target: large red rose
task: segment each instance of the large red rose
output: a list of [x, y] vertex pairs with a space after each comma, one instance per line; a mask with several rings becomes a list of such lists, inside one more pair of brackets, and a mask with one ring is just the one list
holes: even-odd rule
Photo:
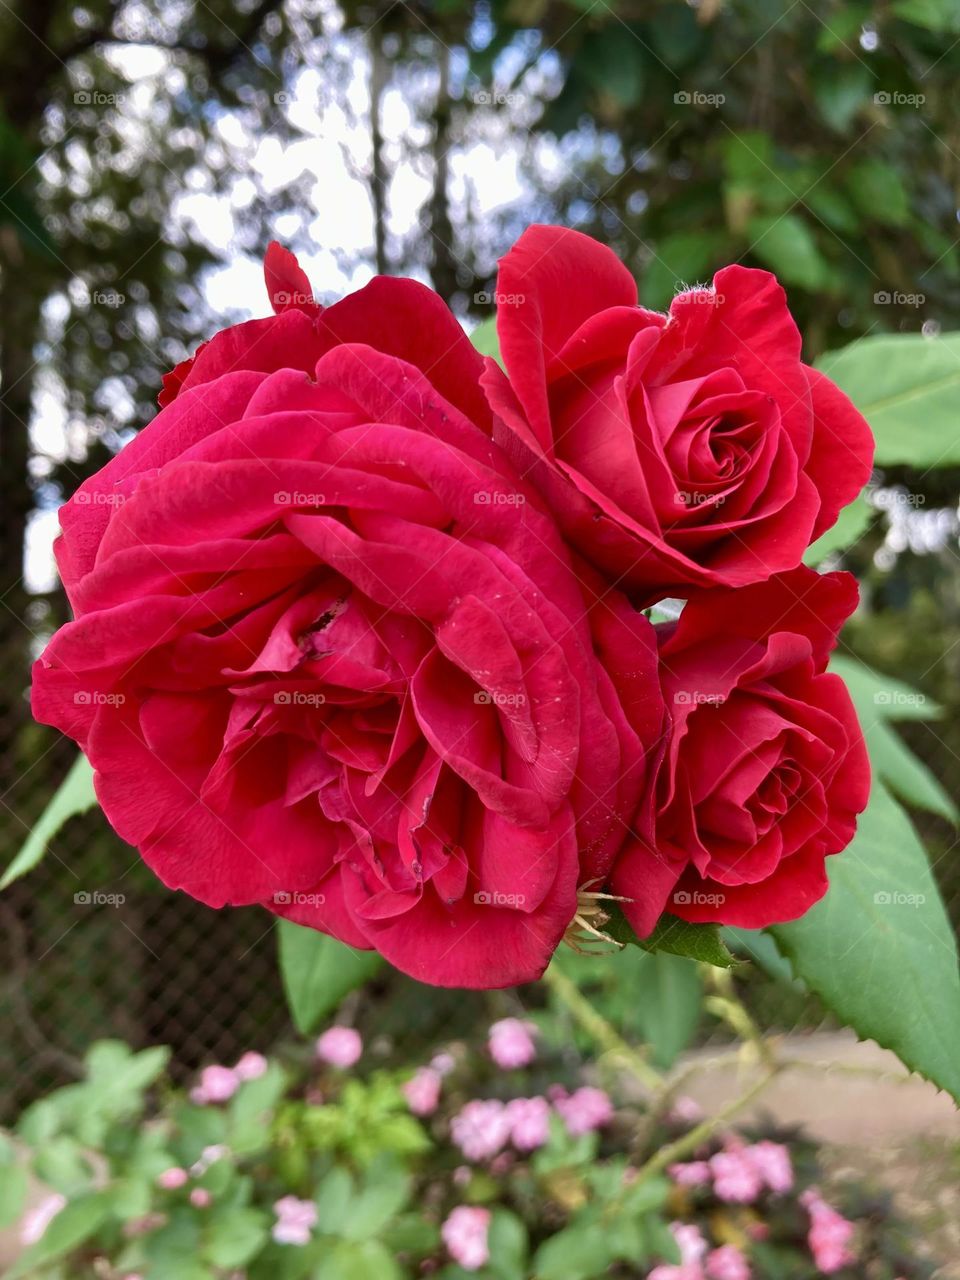
[[544, 494], [568, 538], [598, 566], [646, 600], [703, 587], [748, 584], [799, 564], [809, 543], [835, 522], [840, 509], [855, 497], [870, 475], [873, 442], [865, 420], [836, 386], [800, 360], [801, 339], [777, 280], [767, 272], [732, 266], [718, 272], [711, 288], [690, 289], [675, 299], [668, 317], [640, 308], [633, 278], [612, 251], [577, 231], [535, 225], [525, 232], [499, 265], [497, 326], [507, 378], [490, 362], [484, 382], [497, 419], [496, 436]]
[[824, 670], [841, 625], [857, 604], [856, 580], [844, 572], [822, 575], [802, 567], [751, 587], [705, 593], [685, 606], [677, 623], [659, 627], [662, 687], [672, 726], [656, 783], [654, 838], [628, 846], [611, 876], [614, 890], [628, 898], [624, 910], [640, 937], [651, 932], [661, 908], [693, 922], [717, 922], [751, 928], [796, 919], [824, 895], [828, 886], [824, 860], [849, 844], [869, 794], [869, 764], [859, 724], [843, 680]]
[[[34, 712], [74, 737], [90, 757], [106, 816], [165, 882], [213, 906], [254, 903], [384, 956], [419, 980], [488, 988], [538, 977], [577, 909], [578, 886], [606, 876], [642, 790], [646, 742], [659, 735], [663, 713], [652, 629], [615, 596], [591, 635], [578, 582], [554, 523], [490, 438], [486, 406], [478, 385], [481, 364], [452, 315], [432, 292], [413, 281], [379, 279], [324, 312], [290, 256], [274, 247], [266, 267], [278, 315], [221, 332], [167, 381], [161, 414], [63, 508], [58, 558], [76, 618], [56, 634], [35, 667]], [[641, 695], [622, 707], [607, 671], [634, 669]]]

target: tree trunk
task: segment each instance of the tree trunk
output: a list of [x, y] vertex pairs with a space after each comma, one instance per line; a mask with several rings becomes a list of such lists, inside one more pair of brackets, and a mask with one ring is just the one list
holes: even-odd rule
[[443, 43], [436, 45], [439, 76], [434, 122], [435, 126], [432, 147], [433, 169], [433, 190], [429, 211], [429, 227], [433, 247], [431, 272], [434, 288], [448, 304], [460, 286], [457, 270], [457, 258], [454, 248], [454, 234], [450, 212], [448, 187], [449, 169], [447, 156], [451, 145], [450, 132], [451, 109], [449, 90], [450, 51]]

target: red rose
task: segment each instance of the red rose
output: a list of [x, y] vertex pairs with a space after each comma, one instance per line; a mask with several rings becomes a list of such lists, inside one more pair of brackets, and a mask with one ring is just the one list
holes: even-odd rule
[[[554, 523], [489, 438], [489, 419], [478, 381], [481, 363], [454, 318], [432, 291], [410, 280], [379, 279], [324, 312], [291, 257], [273, 248], [266, 269], [278, 315], [221, 332], [166, 383], [166, 407], [106, 468], [84, 484], [62, 511], [58, 559], [77, 619], [57, 632], [35, 668], [34, 712], [74, 737], [89, 755], [106, 816], [166, 883], [212, 905], [256, 903], [360, 947], [373, 947], [416, 978], [444, 985], [494, 987], [537, 978], [576, 911], [578, 885], [606, 875], [642, 789], [645, 745], [661, 731], [653, 629], [617, 597], [590, 636], [580, 588]], [[646, 693], [622, 708], [593, 646], [612, 670], [631, 664]]]
[[611, 879], [616, 892], [634, 900], [623, 908], [640, 937], [650, 933], [662, 908], [691, 922], [717, 922], [753, 928], [798, 918], [828, 890], [824, 859], [848, 845], [869, 794], [869, 764], [860, 728], [844, 681], [824, 670], [839, 631], [858, 601], [855, 579], [844, 573], [821, 575], [802, 567], [752, 587], [706, 593], [687, 604], [677, 623], [659, 627], [662, 687], [672, 727], [655, 786], [655, 835], [649, 845], [634, 844], [620, 857]]
[[611, 250], [575, 231], [539, 226], [525, 232], [500, 264], [497, 325], [507, 378], [490, 362], [484, 380], [497, 419], [495, 435], [544, 494], [569, 540], [601, 569], [651, 600], [697, 587], [743, 585], [799, 564], [809, 543], [835, 522], [840, 509], [856, 496], [870, 475], [873, 446], [868, 424], [838, 388], [800, 360], [801, 340], [779, 284], [771, 274], [734, 265], [717, 273], [712, 288], [689, 290], [675, 299], [668, 317], [638, 308], [635, 282]]

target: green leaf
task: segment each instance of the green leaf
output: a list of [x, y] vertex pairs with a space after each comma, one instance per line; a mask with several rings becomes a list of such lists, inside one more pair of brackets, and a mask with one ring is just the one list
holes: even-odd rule
[[647, 951], [664, 951], [723, 968], [733, 967], [737, 962], [723, 943], [718, 926], [709, 924], [693, 924], [668, 914], [662, 915], [651, 935], [640, 940], [618, 908], [614, 907], [604, 931], [616, 941], [638, 946]]
[[295, 1025], [301, 1034], [309, 1034], [327, 1014], [334, 1010], [345, 996], [371, 978], [383, 966], [382, 958], [375, 952], [358, 951], [328, 936], [285, 920], [279, 920], [279, 959], [283, 983]]
[[643, 46], [619, 23], [612, 23], [590, 33], [583, 41], [577, 62], [578, 71], [598, 93], [611, 97], [618, 106], [625, 109], [635, 106], [642, 97], [645, 75]]
[[496, 317], [492, 316], [478, 324], [470, 335], [471, 342], [480, 354], [491, 357], [497, 361], [502, 367], [502, 361], [496, 325]]
[[833, 62], [820, 73], [813, 73], [812, 84], [817, 105], [828, 124], [837, 131], [842, 133], [847, 131], [861, 106], [870, 100], [873, 90], [874, 78], [869, 67], [858, 60], [839, 67]]
[[905, 1065], [960, 1099], [960, 977], [955, 939], [922, 846], [905, 813], [881, 783], [875, 783], [870, 805], [860, 819], [856, 837], [847, 850], [827, 861], [830, 884], [828, 895], [799, 920], [769, 930], [796, 973], [846, 1025], [897, 1054]]
[[641, 985], [635, 989], [636, 1001], [636, 1020], [645, 1041], [649, 1045], [654, 1064], [663, 1070], [670, 1067], [695, 1034], [700, 1017], [702, 985], [696, 965], [687, 958], [664, 951], [642, 954], [639, 980]]
[[0, 890], [4, 889], [16, 879], [33, 869], [42, 859], [49, 843], [69, 818], [87, 811], [98, 803], [93, 784], [93, 770], [82, 753], [77, 758], [17, 854], [6, 869], [0, 881]]
[[25, 1160], [21, 1159], [14, 1144], [5, 1137], [0, 1134], [0, 1230], [7, 1228], [19, 1219], [23, 1211], [26, 1199], [28, 1184], [28, 1174]]
[[508, 1210], [498, 1207], [493, 1210], [488, 1235], [488, 1245], [490, 1257], [490, 1268], [500, 1280], [526, 1280], [527, 1272], [528, 1236], [526, 1226], [520, 1217]]
[[337, 1225], [338, 1233], [351, 1240], [362, 1240], [379, 1235], [389, 1222], [406, 1204], [410, 1191], [410, 1179], [398, 1164], [385, 1165], [382, 1160], [375, 1165], [376, 1177], [347, 1206]]
[[720, 246], [720, 237], [699, 231], [677, 231], [666, 236], [656, 244], [653, 257], [646, 269], [643, 279], [643, 304], [649, 308], [666, 310], [679, 289], [705, 280], [716, 261]]
[[277, 1063], [271, 1063], [266, 1072], [256, 1079], [243, 1083], [229, 1103], [227, 1111], [227, 1146], [238, 1155], [251, 1155], [267, 1147], [271, 1142], [270, 1122], [273, 1112], [283, 1095], [286, 1085], [285, 1073]]
[[780, 277], [785, 282], [811, 290], [818, 290], [826, 284], [828, 275], [827, 264], [821, 255], [809, 224], [797, 213], [788, 212], [784, 214], [760, 215], [751, 219], [748, 225], [751, 252]]
[[868, 158], [854, 165], [847, 175], [846, 186], [853, 201], [865, 219], [886, 225], [900, 227], [908, 222], [910, 215], [910, 202], [908, 193], [898, 170], [891, 165], [874, 158]]
[[870, 525], [876, 513], [864, 496], [860, 495], [851, 503], [842, 509], [835, 524], [811, 545], [804, 557], [805, 563], [812, 567], [817, 567], [830, 555], [847, 549], [855, 544]]
[[831, 669], [845, 679], [855, 704], [867, 744], [873, 770], [903, 802], [940, 815], [952, 822], [958, 821], [958, 808], [930, 769], [908, 748], [887, 722], [904, 718], [904, 711], [911, 718], [931, 719], [939, 715], [941, 709], [923, 694], [900, 681], [894, 681], [864, 665], [841, 656], [833, 659]]
[[960, 14], [957, 10], [955, 0], [897, 0], [892, 6], [892, 12], [902, 19], [935, 32], [956, 33], [960, 30]]
[[8, 1280], [27, 1275], [69, 1253], [94, 1235], [105, 1221], [110, 1211], [110, 1202], [106, 1193], [97, 1192], [81, 1196], [70, 1202], [50, 1221], [41, 1239], [21, 1254], [15, 1266], [6, 1273]]
[[371, 1240], [363, 1243], [343, 1242], [336, 1244], [324, 1255], [323, 1260], [313, 1275], [314, 1280], [402, 1280], [402, 1274], [398, 1264], [383, 1245], [376, 1241]]
[[594, 1277], [603, 1275], [614, 1257], [609, 1247], [608, 1234], [603, 1226], [594, 1224], [580, 1226], [575, 1223], [545, 1240], [536, 1251], [533, 1262], [533, 1272], [538, 1280], [590, 1280]]
[[256, 1209], [232, 1207], [219, 1211], [214, 1211], [204, 1234], [204, 1255], [214, 1266], [222, 1268], [235, 1268], [244, 1266], [258, 1253], [268, 1239], [268, 1222], [266, 1214]]
[[756, 930], [739, 929], [732, 926], [725, 926], [722, 931], [723, 938], [734, 952], [753, 962], [769, 976], [788, 985], [800, 986], [794, 977], [790, 966], [779, 950], [773, 938], [766, 933]]
[[837, 383], [866, 417], [876, 438], [876, 462], [882, 466], [908, 464], [919, 469], [960, 464], [960, 433], [956, 429], [957, 406], [960, 395], [960, 332], [931, 338], [913, 333], [869, 337], [818, 358], [816, 366]]

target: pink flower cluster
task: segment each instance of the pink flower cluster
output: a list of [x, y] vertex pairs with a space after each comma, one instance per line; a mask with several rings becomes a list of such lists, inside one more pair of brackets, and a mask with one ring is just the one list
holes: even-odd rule
[[309, 1243], [312, 1229], [317, 1224], [318, 1214], [316, 1206], [312, 1201], [303, 1200], [289, 1194], [275, 1202], [273, 1207], [276, 1214], [276, 1221], [271, 1231], [274, 1241], [281, 1244], [302, 1246]]
[[491, 1024], [488, 1035], [488, 1047], [491, 1057], [498, 1066], [506, 1070], [520, 1068], [530, 1064], [536, 1056], [536, 1049], [533, 1036], [536, 1030], [535, 1025], [528, 1021], [510, 1017]]
[[362, 1039], [359, 1032], [352, 1028], [341, 1026], [334, 1026], [325, 1031], [316, 1041], [315, 1052], [318, 1059], [328, 1065], [343, 1069], [350, 1069], [359, 1059], [363, 1050]]
[[452, 1258], [466, 1270], [476, 1270], [485, 1265], [489, 1259], [488, 1234], [491, 1214], [489, 1209], [470, 1206], [458, 1206], [452, 1210], [441, 1227], [441, 1237]]
[[749, 1145], [734, 1140], [709, 1159], [671, 1165], [668, 1171], [676, 1185], [687, 1187], [706, 1186], [712, 1183], [712, 1190], [719, 1199], [732, 1203], [753, 1203], [765, 1189], [777, 1194], [785, 1193], [793, 1187], [794, 1176], [789, 1150], [782, 1144], [766, 1140]]
[[551, 1103], [572, 1136], [579, 1136], [603, 1127], [612, 1119], [614, 1110], [610, 1098], [603, 1090], [585, 1085], [569, 1095], [560, 1085], [550, 1090], [550, 1097], [517, 1098], [505, 1103], [496, 1099], [476, 1099], [466, 1103], [451, 1121], [451, 1137], [467, 1159], [477, 1161], [493, 1159], [510, 1142], [517, 1151], [528, 1152], [543, 1146], [549, 1138]]
[[810, 1217], [810, 1229], [808, 1235], [808, 1242], [816, 1267], [821, 1274], [830, 1275], [857, 1260], [848, 1247], [855, 1231], [854, 1225], [825, 1202], [816, 1188], [809, 1188], [800, 1198]]
[[247, 1051], [232, 1068], [220, 1065], [211, 1065], [202, 1070], [198, 1084], [192, 1088], [189, 1095], [192, 1102], [198, 1105], [220, 1104], [229, 1100], [242, 1083], [258, 1078], [264, 1074], [268, 1067], [267, 1059], [260, 1053], [253, 1051]]
[[670, 1227], [680, 1253], [680, 1262], [676, 1264], [664, 1264], [656, 1267], [648, 1274], [648, 1280], [750, 1280], [751, 1272], [746, 1257], [736, 1246], [727, 1244], [712, 1250], [696, 1224], [672, 1223]]

